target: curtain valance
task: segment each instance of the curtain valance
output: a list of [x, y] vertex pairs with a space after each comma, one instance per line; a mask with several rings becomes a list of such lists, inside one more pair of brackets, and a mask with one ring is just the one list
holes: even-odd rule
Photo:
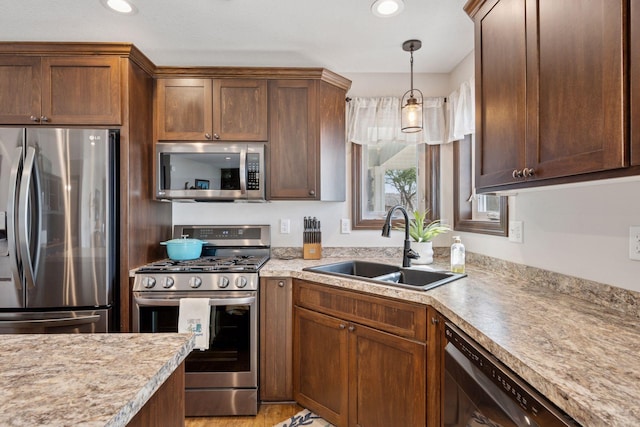
[[346, 121], [348, 141], [364, 145], [374, 145], [391, 142], [410, 144], [424, 143], [433, 145], [446, 143], [463, 138], [465, 134], [473, 133], [475, 129], [475, 108], [474, 84], [473, 79], [461, 84], [459, 89], [449, 94], [448, 101], [443, 97], [428, 97], [423, 99], [423, 120], [424, 128], [421, 132], [413, 133], [401, 133], [401, 97], [353, 97], [348, 104]]

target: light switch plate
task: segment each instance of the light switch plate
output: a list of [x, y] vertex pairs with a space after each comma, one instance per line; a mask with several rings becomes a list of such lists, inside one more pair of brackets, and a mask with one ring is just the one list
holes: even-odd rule
[[340, 230], [341, 234], [350, 234], [351, 232], [351, 230], [350, 219], [346, 218], [344, 218], [340, 220], [340, 225], [341, 229]]
[[509, 221], [509, 233], [508, 237], [509, 241], [517, 243], [523, 243], [523, 221]]
[[640, 226], [630, 226], [629, 231], [629, 258], [632, 260], [640, 260]]

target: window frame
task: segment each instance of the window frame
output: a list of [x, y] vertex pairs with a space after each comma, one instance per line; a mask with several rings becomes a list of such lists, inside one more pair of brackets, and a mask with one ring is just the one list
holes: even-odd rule
[[[418, 209], [429, 209], [429, 219], [439, 219], [440, 211], [440, 145], [419, 144], [417, 164], [418, 168], [418, 179], [422, 181], [422, 186], [418, 185]], [[363, 219], [362, 214], [362, 202], [363, 190], [361, 186], [362, 180], [362, 145], [351, 142], [352, 148], [351, 177], [352, 181], [352, 230], [371, 230], [376, 229], [381, 230], [385, 219]], [[393, 221], [396, 225], [403, 221]]]
[[500, 217], [500, 221], [482, 220], [472, 220], [473, 208], [467, 199], [473, 190], [473, 170], [472, 166], [473, 158], [472, 147], [473, 147], [471, 135], [466, 135], [464, 139], [453, 142], [453, 146], [454, 204], [454, 222], [453, 227], [455, 231], [460, 231], [508, 237], [508, 198], [505, 196], [500, 196], [500, 205], [499, 209]]

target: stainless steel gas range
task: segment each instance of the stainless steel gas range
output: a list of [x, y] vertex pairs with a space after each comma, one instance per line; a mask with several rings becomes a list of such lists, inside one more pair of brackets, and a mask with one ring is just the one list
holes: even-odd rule
[[195, 260], [181, 261], [164, 260], [139, 268], [135, 275], [133, 290], [133, 332], [177, 332], [180, 298], [207, 298], [211, 307], [209, 326], [209, 349], [204, 351], [194, 350], [185, 360], [186, 380], [185, 410], [187, 416], [254, 415], [258, 409], [258, 294], [259, 270], [270, 258], [270, 225], [200, 226], [179, 225], [174, 227], [174, 238], [185, 236], [206, 241], [201, 257]]

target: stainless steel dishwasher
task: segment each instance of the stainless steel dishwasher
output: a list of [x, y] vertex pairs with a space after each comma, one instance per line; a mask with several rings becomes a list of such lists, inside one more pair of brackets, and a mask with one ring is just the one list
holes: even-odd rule
[[446, 323], [445, 332], [448, 343], [445, 348], [445, 381], [443, 426], [448, 427], [535, 427], [578, 426], [578, 424], [513, 373], [493, 356], [454, 325]]

